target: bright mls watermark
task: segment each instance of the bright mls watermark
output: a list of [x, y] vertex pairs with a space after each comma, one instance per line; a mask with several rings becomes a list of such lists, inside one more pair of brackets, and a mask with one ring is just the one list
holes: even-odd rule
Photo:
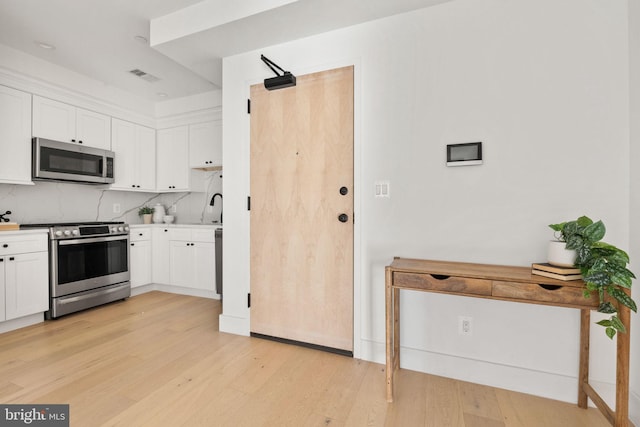
[[56, 404], [44, 405], [40, 404], [26, 405], [8, 405], [0, 404], [0, 427], [25, 426], [52, 427], [69, 427], [69, 404]]

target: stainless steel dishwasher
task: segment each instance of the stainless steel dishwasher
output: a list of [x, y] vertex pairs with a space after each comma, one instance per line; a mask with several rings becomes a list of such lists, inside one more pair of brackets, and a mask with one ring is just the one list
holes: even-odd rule
[[223, 252], [223, 228], [219, 228], [215, 230], [215, 260], [216, 282], [216, 291], [220, 296], [222, 302], [223, 286], [222, 262]]

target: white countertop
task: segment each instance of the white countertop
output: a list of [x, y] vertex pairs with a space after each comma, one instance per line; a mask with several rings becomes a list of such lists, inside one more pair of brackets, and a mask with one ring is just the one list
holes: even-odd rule
[[136, 228], [148, 227], [155, 228], [199, 228], [212, 229], [223, 228], [223, 225], [218, 223], [173, 223], [169, 224], [161, 223], [157, 223], [153, 224], [129, 224], [131, 229]]
[[49, 229], [47, 228], [33, 228], [29, 229], [13, 230], [0, 231], [0, 237], [4, 236], [17, 235], [40, 234], [48, 234]]

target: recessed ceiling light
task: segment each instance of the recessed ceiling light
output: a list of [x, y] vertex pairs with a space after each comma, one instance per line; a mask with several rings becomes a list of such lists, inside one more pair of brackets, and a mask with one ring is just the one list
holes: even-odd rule
[[139, 35], [137, 35], [133, 37], [135, 40], [142, 44], [148, 44], [148, 39], [146, 37]]
[[169, 95], [168, 94], [161, 92], [160, 92], [156, 94], [158, 97], [165, 98]]
[[39, 47], [43, 49], [51, 50], [55, 49], [55, 46], [44, 42], [38, 41], [33, 42]]

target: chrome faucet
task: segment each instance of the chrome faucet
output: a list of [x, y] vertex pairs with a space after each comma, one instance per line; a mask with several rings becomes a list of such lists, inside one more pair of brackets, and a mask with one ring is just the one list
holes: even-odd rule
[[[214, 207], [216, 195], [217, 196], [219, 196], [222, 202], [223, 196], [221, 193], [215, 193], [212, 197], [210, 202], [209, 205]], [[223, 222], [223, 214], [222, 209], [221, 207], [220, 220], [221, 225]]]

